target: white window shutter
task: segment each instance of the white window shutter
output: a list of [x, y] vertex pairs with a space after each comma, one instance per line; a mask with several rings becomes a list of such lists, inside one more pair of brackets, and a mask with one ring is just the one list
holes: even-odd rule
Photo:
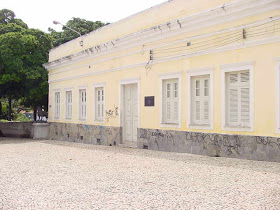
[[238, 83], [238, 73], [230, 73], [229, 76], [229, 83], [231, 84]]
[[250, 126], [250, 120], [251, 122], [250, 115], [250, 80], [250, 72], [248, 71], [238, 71], [240, 72], [228, 73], [227, 74], [227, 98], [226, 96], [227, 102], [227, 122], [228, 126], [241, 127], [246, 127]]
[[72, 117], [72, 91], [67, 91], [66, 94], [66, 117], [67, 119], [71, 119]]
[[238, 88], [230, 88], [229, 91], [229, 122], [233, 124], [233, 125], [238, 123], [239, 121], [239, 108], [240, 98], [238, 94]]
[[191, 124], [194, 125], [208, 125], [210, 124], [209, 113], [209, 103], [210, 98], [209, 89], [210, 85], [209, 83], [210, 79], [210, 75], [204, 75], [202, 76], [195, 76], [191, 78]]
[[79, 107], [80, 111], [80, 118], [81, 120], [85, 120], [86, 118], [86, 90], [84, 89], [82, 90], [80, 90], [80, 109]]
[[170, 102], [166, 102], [166, 120], [169, 121], [171, 120], [171, 103]]
[[59, 118], [60, 116], [60, 94], [61, 93], [57, 92], [55, 94], [55, 118]]
[[175, 122], [178, 120], [178, 102], [175, 101], [174, 104], [174, 113], [173, 118]]
[[163, 83], [163, 122], [166, 123], [170, 123], [174, 124], [178, 123], [179, 113], [179, 96], [178, 83], [178, 79], [172, 79], [168, 80], [164, 80]]
[[72, 118], [72, 104], [73, 96], [72, 98], [72, 93], [71, 91], [70, 98], [70, 102], [69, 106], [71, 107], [69, 107], [70, 113], [70, 118]]
[[200, 121], [201, 117], [200, 111], [201, 109], [200, 105], [200, 101], [196, 101], [195, 106], [195, 113], [196, 119], [195, 117], [196, 121]]
[[245, 125], [250, 123], [250, 89], [248, 88], [241, 88], [241, 123]]
[[204, 102], [204, 111], [203, 109], [204, 113], [204, 121], [208, 121], [209, 119], [209, 102], [210, 101], [206, 100]]
[[96, 94], [95, 101], [95, 120], [101, 121], [104, 120], [104, 88], [102, 87], [97, 87], [99, 88], [95, 88], [95, 96]]
[[249, 75], [250, 77], [249, 71], [245, 71], [247, 72], [241, 72], [240, 74], [241, 80], [240, 78], [241, 82], [249, 82], [250, 78]]

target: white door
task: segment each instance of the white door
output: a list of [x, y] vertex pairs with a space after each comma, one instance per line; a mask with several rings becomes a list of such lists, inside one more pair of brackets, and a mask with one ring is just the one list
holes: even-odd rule
[[137, 138], [138, 118], [139, 120], [138, 111], [138, 105], [139, 101], [138, 96], [137, 84], [131, 84], [127, 85], [124, 85], [123, 92], [124, 90], [124, 116], [123, 121], [124, 119], [123, 126], [124, 124], [123, 131], [123, 139], [124, 141], [128, 141], [137, 142]]

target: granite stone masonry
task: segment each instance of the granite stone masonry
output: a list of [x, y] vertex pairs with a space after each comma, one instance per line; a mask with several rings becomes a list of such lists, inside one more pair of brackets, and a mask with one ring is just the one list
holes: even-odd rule
[[7, 137], [26, 138], [33, 138], [33, 133], [34, 133], [32, 124], [35, 122], [0, 122], [0, 137]]
[[147, 149], [174, 152], [188, 153], [202, 155], [217, 157], [225, 157], [245, 159], [265, 161], [271, 161], [280, 162], [280, 138], [274, 137], [253, 136], [239, 135], [231, 135], [211, 133], [201, 133], [182, 131], [176, 131], [152, 129], [144, 129], [140, 128], [138, 131], [138, 147]]
[[56, 123], [52, 122], [51, 124], [50, 122], [50, 130], [49, 137], [50, 139], [66, 141], [82, 143], [100, 145], [106, 145], [110, 146], [119, 145], [121, 142], [121, 128], [117, 127], [98, 126], [94, 125], [77, 124], [65, 123]]

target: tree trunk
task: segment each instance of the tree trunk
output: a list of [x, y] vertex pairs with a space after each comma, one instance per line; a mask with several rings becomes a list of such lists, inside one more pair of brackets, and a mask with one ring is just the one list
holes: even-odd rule
[[8, 99], [8, 121], [11, 121], [12, 119], [12, 100], [10, 96]]
[[33, 112], [34, 117], [34, 121], [38, 120], [37, 119], [37, 111], [36, 107], [34, 107]]
[[2, 102], [0, 100], [0, 120], [2, 117]]

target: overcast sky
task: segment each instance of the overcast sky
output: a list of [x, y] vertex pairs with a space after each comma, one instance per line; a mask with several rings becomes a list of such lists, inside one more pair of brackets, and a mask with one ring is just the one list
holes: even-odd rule
[[166, 0], [75, 0], [43, 0], [0, 0], [0, 9], [9, 9], [15, 12], [17, 18], [22, 19], [31, 28], [35, 28], [40, 29], [46, 32], [49, 26], [57, 30], [61, 30], [61, 27], [57, 25], [53, 25], [51, 21], [56, 20], [64, 24], [73, 17], [77, 17], [88, 20], [95, 21], [99, 20], [103, 22], [115, 22], [128, 16], [144, 10], [151, 7], [156, 5], [168, 1]]

